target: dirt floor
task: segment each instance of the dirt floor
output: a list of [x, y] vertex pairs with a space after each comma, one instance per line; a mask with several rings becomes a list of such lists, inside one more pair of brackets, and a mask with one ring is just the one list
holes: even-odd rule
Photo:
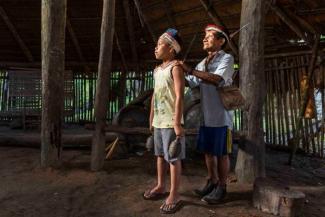
[[[149, 186], [153, 186], [155, 182], [155, 167], [153, 158], [149, 156], [143, 156], [131, 155], [125, 159], [106, 161], [105, 168], [102, 172], [93, 172], [89, 170], [90, 150], [65, 150], [63, 156], [63, 164], [61, 169], [52, 169], [44, 170], [39, 168], [40, 150], [33, 148], [0, 147], [0, 217], [116, 217], [149, 217], [161, 216], [158, 209], [163, 201], [143, 201], [142, 192]], [[252, 186], [238, 184], [234, 181], [228, 185], [228, 195], [224, 203], [214, 206], [209, 206], [203, 203], [191, 193], [192, 189], [199, 186], [203, 183], [205, 172], [203, 162], [199, 159], [187, 160], [182, 179], [181, 197], [184, 202], [182, 208], [175, 214], [170, 216], [185, 217], [248, 217], [271, 216], [263, 213], [253, 208], [251, 203], [252, 193]], [[325, 216], [325, 161], [306, 157], [298, 156], [294, 167], [283, 165], [287, 160], [287, 154], [281, 152], [269, 151], [267, 159], [267, 176], [289, 185], [295, 189], [303, 191], [307, 196], [303, 216]]]

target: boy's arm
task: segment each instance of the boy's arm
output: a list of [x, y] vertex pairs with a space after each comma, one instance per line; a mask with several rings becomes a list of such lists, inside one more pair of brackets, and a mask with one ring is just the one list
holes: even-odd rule
[[154, 94], [152, 94], [151, 101], [150, 111], [149, 122], [149, 128], [151, 132], [153, 131], [152, 122], [153, 122], [154, 112]]
[[183, 113], [184, 90], [184, 86], [185, 82], [183, 69], [179, 66], [175, 66], [174, 68], [173, 66], [172, 72], [174, 83], [174, 87], [176, 96], [175, 105], [174, 127], [174, 128], [176, 136], [181, 136], [184, 134], [183, 130], [184, 131], [181, 125], [181, 121]]

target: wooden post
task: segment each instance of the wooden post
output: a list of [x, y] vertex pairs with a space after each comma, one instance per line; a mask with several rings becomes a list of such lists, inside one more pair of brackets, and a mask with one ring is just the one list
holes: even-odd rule
[[96, 171], [101, 170], [104, 164], [105, 152], [105, 134], [104, 130], [105, 126], [108, 103], [109, 89], [109, 82], [110, 74], [112, 63], [112, 57], [113, 43], [115, 23], [115, 0], [103, 0], [103, 10], [101, 30], [100, 53], [99, 57], [98, 72], [97, 84], [96, 89], [95, 108], [95, 112], [96, 124], [92, 142], [91, 170]]
[[42, 29], [41, 33], [42, 41], [42, 106], [41, 139], [41, 166], [44, 167], [55, 166], [59, 163], [62, 146], [61, 132], [62, 118], [64, 102], [64, 79], [65, 57], [65, 38], [66, 14], [67, 0], [61, 0], [54, 1], [46, 0], [42, 0]]
[[241, 23], [241, 27], [250, 21], [249, 27], [241, 31], [239, 41], [239, 45], [240, 79], [240, 87], [246, 99], [246, 103], [243, 112], [243, 120], [245, 136], [242, 140], [239, 148], [236, 167], [235, 171], [239, 182], [253, 183], [256, 177], [265, 177], [265, 145], [263, 135], [262, 116], [263, 104], [265, 100], [266, 91], [265, 90], [265, 73], [260, 73], [264, 71], [264, 40], [265, 0], [259, 0], [253, 1], [247, 0], [242, 0]]

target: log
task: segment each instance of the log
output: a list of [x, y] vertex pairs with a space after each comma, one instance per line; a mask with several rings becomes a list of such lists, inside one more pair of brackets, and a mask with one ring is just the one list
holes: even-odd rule
[[239, 147], [236, 167], [235, 171], [239, 182], [253, 183], [256, 177], [261, 177], [265, 176], [265, 148], [264, 135], [262, 123], [262, 118], [263, 104], [265, 100], [266, 93], [265, 86], [265, 73], [260, 73], [264, 71], [264, 38], [265, 0], [259, 0], [253, 1], [247, 0], [242, 0], [241, 19], [241, 26], [242, 26], [249, 22], [250, 23], [249, 27], [241, 31], [239, 41], [239, 59], [241, 76], [240, 77], [240, 88], [246, 100], [243, 110], [243, 130], [246, 134]]
[[92, 143], [91, 170], [97, 171], [103, 168], [105, 157], [105, 135], [104, 130], [105, 126], [109, 93], [109, 80], [112, 63], [112, 57], [113, 43], [115, 23], [115, 0], [103, 0], [103, 10], [101, 30], [101, 34], [100, 51], [98, 69], [98, 75], [96, 91], [95, 105], [95, 109], [96, 125]]
[[253, 203], [254, 207], [264, 212], [273, 214], [274, 215], [279, 215], [283, 217], [292, 217], [299, 216], [303, 207], [305, 200], [305, 194], [299, 191], [290, 190], [290, 188], [284, 186], [265, 178], [257, 178], [254, 184], [253, 197]]
[[[39, 133], [1, 133], [0, 136], [0, 146], [26, 147], [39, 148], [41, 145], [41, 138]], [[67, 134], [63, 133], [62, 136], [62, 146], [63, 148], [68, 147], [76, 148], [83, 147], [90, 147], [91, 145], [92, 137], [92, 133], [75, 134]], [[114, 141], [118, 135], [120, 142], [125, 142], [125, 138], [121, 134], [115, 133], [105, 133], [105, 142], [108, 143]]]
[[[128, 127], [116, 125], [107, 125], [104, 130], [106, 131], [104, 132], [112, 132], [129, 135], [142, 135], [147, 136], [152, 135], [151, 131], [146, 127]], [[185, 129], [185, 134], [191, 136], [199, 135], [198, 134], [198, 129]], [[95, 129], [95, 126], [92, 124], [88, 124], [85, 126], [87, 130], [91, 130]], [[240, 135], [235, 133], [234, 135]]]
[[65, 58], [65, 38], [66, 16], [67, 0], [62, 0], [52, 1], [46, 0], [42, 0], [42, 29], [41, 33], [42, 41], [42, 101], [41, 141], [42, 145], [41, 152], [41, 167], [47, 167], [54, 166], [59, 164], [62, 146], [61, 129], [64, 104], [64, 80]]

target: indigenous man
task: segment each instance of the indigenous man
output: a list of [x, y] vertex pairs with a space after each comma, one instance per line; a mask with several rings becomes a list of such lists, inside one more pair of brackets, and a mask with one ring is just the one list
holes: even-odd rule
[[194, 70], [182, 62], [182, 67], [187, 74], [186, 79], [191, 87], [200, 86], [201, 108], [201, 120], [197, 146], [197, 149], [205, 154], [205, 159], [208, 175], [206, 185], [202, 188], [193, 191], [202, 198], [202, 200], [210, 204], [214, 204], [220, 202], [226, 195], [226, 186], [227, 176], [229, 169], [229, 157], [228, 155], [231, 151], [231, 131], [233, 124], [232, 120], [233, 118], [232, 112], [225, 109], [220, 99], [217, 87], [232, 85], [232, 77], [234, 72], [233, 68], [234, 60], [232, 56], [223, 51], [229, 38], [222, 26], [212, 25], [208, 25], [205, 29], [205, 36], [203, 40], [203, 48], [207, 53], [207, 57], [198, 64]]

